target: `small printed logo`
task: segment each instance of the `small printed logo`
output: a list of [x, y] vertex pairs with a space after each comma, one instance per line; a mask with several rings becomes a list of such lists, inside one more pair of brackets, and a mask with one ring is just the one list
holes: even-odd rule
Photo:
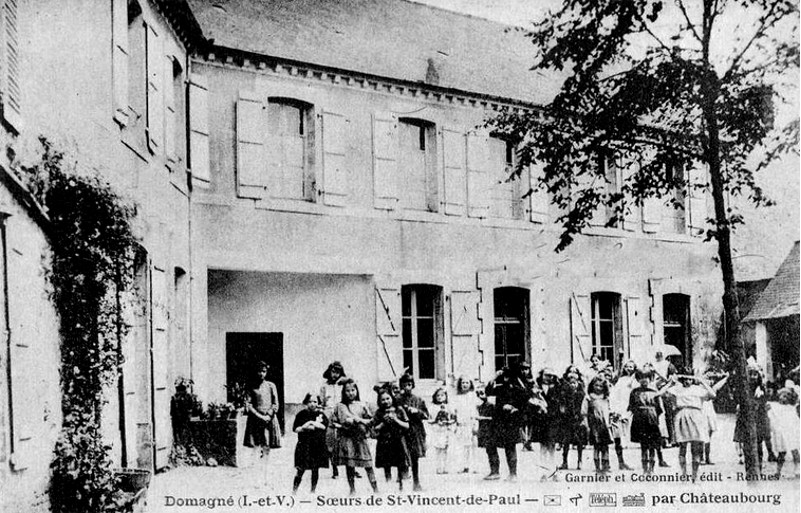
[[624, 495], [622, 499], [622, 507], [645, 507], [645, 497], [644, 493], [637, 495]]
[[580, 493], [573, 497], [570, 497], [569, 499], [573, 504], [574, 506], [578, 506], [579, 501], [583, 498], [583, 497]]
[[616, 493], [590, 493], [589, 498], [589, 503], [590, 507], [615, 507], [617, 504], [616, 497]]
[[559, 495], [545, 495], [544, 498], [543, 502], [544, 506], [560, 506], [561, 504], [561, 496]]

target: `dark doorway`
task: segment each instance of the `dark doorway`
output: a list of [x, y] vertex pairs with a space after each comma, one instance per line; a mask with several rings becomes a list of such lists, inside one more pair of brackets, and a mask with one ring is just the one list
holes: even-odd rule
[[283, 333], [226, 333], [226, 377], [229, 402], [233, 399], [233, 392], [238, 384], [242, 386], [252, 386], [255, 375], [255, 365], [260, 361], [266, 362], [269, 367], [267, 379], [275, 384], [279, 397], [280, 407], [278, 412], [281, 429], [285, 432], [284, 415], [285, 406], [284, 397], [283, 335]]

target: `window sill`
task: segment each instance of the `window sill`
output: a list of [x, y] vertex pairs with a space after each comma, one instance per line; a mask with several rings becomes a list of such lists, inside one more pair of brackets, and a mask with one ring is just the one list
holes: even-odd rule
[[532, 223], [526, 220], [520, 219], [496, 218], [483, 218], [480, 223], [484, 226], [498, 228], [523, 229], [527, 229], [532, 226], [542, 226], [537, 223]]
[[[327, 211], [326, 206], [316, 203], [304, 200], [296, 199], [274, 198], [265, 198], [260, 200], [255, 200], [255, 208], [262, 210], [270, 210], [283, 212], [306, 213], [304, 214], [322, 215]], [[249, 200], [244, 198], [239, 198], [249, 202], [254, 200]], [[338, 209], [342, 207], [335, 207]]]

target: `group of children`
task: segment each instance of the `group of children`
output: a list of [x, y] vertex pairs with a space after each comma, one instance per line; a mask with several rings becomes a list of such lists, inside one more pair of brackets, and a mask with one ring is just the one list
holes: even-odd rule
[[[357, 384], [346, 376], [341, 363], [333, 362], [324, 373], [326, 381], [319, 393], [307, 393], [303, 401], [305, 408], [296, 415], [293, 427], [298, 436], [295, 458], [296, 473], [293, 489], [297, 491], [306, 470], [311, 470], [311, 491], [315, 492], [320, 469], [332, 465], [334, 478], [338, 477], [338, 466], [345, 466], [350, 493], [354, 493], [359, 466], [365, 471], [374, 493], [378, 488], [374, 467], [383, 468], [386, 480], [391, 481], [394, 467], [400, 491], [410, 469], [415, 491], [420, 490], [419, 460], [425, 457], [428, 446], [434, 449], [437, 475], [448, 472], [448, 456], [455, 448], [462, 456], [458, 463], [461, 472], [475, 471], [474, 455], [476, 447], [486, 449], [490, 470], [487, 480], [500, 479], [498, 448], [504, 448], [511, 481], [517, 477], [516, 444], [540, 444], [542, 479], [556, 478], [558, 469], [567, 469], [570, 447], [577, 448], [577, 469], [581, 468], [583, 447], [592, 444], [595, 469], [598, 473], [610, 472], [609, 445], [614, 445], [620, 470], [630, 470], [623, 457], [623, 444], [628, 441], [640, 444], [643, 473], [653, 473], [655, 465], [668, 466], [661, 454], [666, 433], [663, 398], [670, 396], [673, 407], [672, 435], [679, 448], [679, 466], [686, 476], [690, 451], [692, 480], [696, 479], [700, 464], [711, 464], [709, 439], [717, 424], [711, 401], [729, 377], [725, 374], [714, 386], [686, 371], [663, 380], [649, 365], [639, 370], [633, 361], [623, 363], [617, 377], [608, 364], [583, 372], [570, 365], [560, 378], [547, 367], [533, 380], [527, 363], [502, 371], [486, 386], [477, 386], [465, 376], [457, 379], [452, 401], [446, 388], [437, 388], [431, 399], [431, 410], [423, 399], [414, 394], [415, 380], [407, 373], [396, 382], [375, 387], [376, 405], [362, 402]], [[759, 426], [768, 425], [776, 448], [779, 474], [788, 451], [798, 466], [798, 394], [790, 387], [779, 392], [779, 403], [759, 409]], [[560, 445], [562, 450], [562, 464], [558, 468], [549, 464]], [[374, 461], [367, 439], [376, 438]]]

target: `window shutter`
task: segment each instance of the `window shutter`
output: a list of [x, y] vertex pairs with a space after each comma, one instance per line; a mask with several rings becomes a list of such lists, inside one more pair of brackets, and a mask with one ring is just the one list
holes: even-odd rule
[[346, 138], [349, 128], [349, 121], [342, 114], [326, 111], [321, 114], [323, 146], [323, 202], [328, 205], [341, 206], [345, 205], [348, 197], [349, 185], [346, 163], [346, 153], [347, 147]]
[[538, 164], [533, 164], [529, 166], [529, 185], [531, 190], [529, 196], [529, 221], [536, 223], [547, 223], [549, 219], [549, 208], [550, 202], [547, 190], [536, 188], [544, 176], [544, 170], [542, 166]]
[[464, 134], [456, 130], [445, 127], [442, 131], [444, 198], [444, 211], [445, 215], [464, 216], [466, 204], [466, 184], [465, 151], [466, 143]]
[[699, 188], [699, 186], [707, 186], [707, 176], [706, 169], [696, 164], [689, 168], [689, 212], [688, 221], [690, 234], [695, 235], [699, 235], [704, 233], [707, 217], [706, 188]]
[[488, 137], [482, 135], [468, 134], [467, 139], [467, 178], [468, 212], [469, 217], [486, 218], [489, 211], [489, 190], [491, 186], [490, 180], [489, 145]]
[[158, 153], [163, 145], [164, 114], [163, 99], [163, 87], [162, 42], [153, 26], [148, 25], [146, 32], [147, 74], [148, 78], [147, 91], [147, 117], [148, 147], [153, 154]]
[[264, 158], [264, 141], [267, 128], [264, 106], [262, 100], [253, 93], [246, 91], [240, 91], [236, 107], [236, 125], [238, 193], [239, 197], [259, 199], [263, 197], [266, 183], [265, 177], [266, 169]]
[[395, 380], [402, 373], [403, 357], [403, 349], [401, 335], [402, 327], [401, 304], [401, 292], [399, 288], [390, 286], [377, 286], [375, 288], [376, 318], [376, 336], [379, 356], [378, 373], [379, 381]]
[[168, 463], [171, 433], [171, 428], [168, 421], [170, 413], [170, 394], [168, 374], [169, 340], [168, 336], [169, 322], [169, 316], [167, 292], [169, 288], [167, 281], [168, 275], [163, 269], [153, 266], [152, 271], [152, 338], [152, 371], [155, 445], [155, 466], [157, 470], [165, 467]]
[[398, 165], [397, 156], [398, 150], [397, 127], [397, 116], [391, 113], [375, 113], [373, 117], [373, 152], [374, 186], [375, 208], [390, 210], [396, 208], [398, 201], [398, 190], [397, 181]]
[[[581, 174], [576, 177], [577, 181], [577, 187], [575, 193], [577, 198], [581, 191], [591, 189], [600, 192], [600, 186], [599, 181], [602, 180], [595, 170], [587, 170], [587, 172]], [[593, 212], [589, 220], [589, 226], [604, 226], [606, 223], [606, 212], [603, 205], [599, 204]], [[606, 167], [606, 161], [599, 156], [596, 161], [598, 166], [604, 166], [604, 174]]]
[[474, 290], [453, 290], [450, 296], [451, 310], [450, 314], [451, 336], [451, 347], [454, 375], [478, 376], [480, 360], [477, 337], [480, 331], [480, 322], [478, 318], [478, 305], [479, 293]]
[[[628, 196], [625, 198], [627, 211], [624, 214], [624, 219], [623, 228], [628, 231], [635, 231], [638, 227], [641, 216], [639, 206], [635, 204], [633, 197]], [[628, 154], [624, 154], [619, 157], [620, 177], [620, 188], [622, 189], [623, 185], [630, 183], [637, 170], [637, 162], [633, 160], [632, 156]]]
[[164, 95], [163, 93], [164, 101], [164, 148], [165, 156], [169, 162], [175, 162], [179, 159], [176, 154], [176, 144], [175, 137], [177, 128], [176, 125], [176, 112], [174, 90], [172, 81], [173, 77], [174, 57], [169, 55], [165, 57], [164, 66]]
[[208, 88], [206, 76], [194, 75], [190, 78], [189, 91], [190, 159], [190, 166], [194, 183], [201, 186], [208, 186], [210, 178], [209, 130], [208, 123]]
[[627, 296], [626, 301], [627, 324], [628, 338], [628, 346], [627, 357], [630, 358], [634, 355], [642, 354], [645, 348], [645, 335], [646, 331], [643, 324], [646, 318], [642, 309], [643, 305], [642, 299], [638, 296]]
[[574, 293], [571, 297], [570, 301], [571, 341], [572, 363], [577, 364], [582, 364], [588, 360], [592, 354], [592, 348], [591, 303], [589, 295], [580, 295]]
[[128, 25], [127, 0], [112, 0], [112, 36], [113, 40], [112, 49], [113, 96], [114, 118], [121, 126], [125, 126], [128, 121], [129, 100], [128, 96], [129, 90], [129, 64], [128, 41]]
[[4, 0], [3, 20], [4, 24], [4, 47], [3, 76], [4, 82], [2, 103], [3, 109], [3, 117], [8, 124], [18, 132], [21, 127], [21, 90], [19, 72], [19, 45], [18, 22], [18, 0]]

